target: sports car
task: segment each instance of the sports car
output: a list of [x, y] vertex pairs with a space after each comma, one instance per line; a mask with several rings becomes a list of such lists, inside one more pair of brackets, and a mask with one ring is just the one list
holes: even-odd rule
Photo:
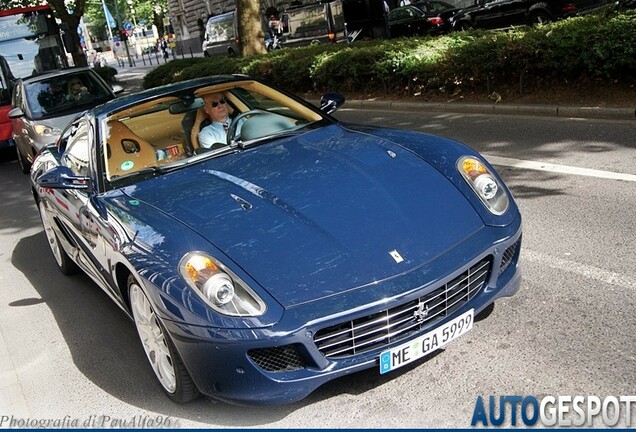
[[[459, 337], [469, 337], [477, 315], [499, 298], [514, 295], [520, 287], [521, 216], [513, 198], [494, 168], [473, 149], [445, 138], [409, 131], [339, 123], [331, 114], [344, 103], [344, 97], [334, 93], [324, 94], [320, 108], [264, 82], [242, 75], [209, 77], [173, 84], [122, 97], [89, 110], [66, 127], [56, 145], [47, 146], [35, 159], [31, 173], [32, 189], [50, 248], [61, 273], [86, 272], [134, 322], [150, 365], [164, 392], [175, 402], [184, 403], [202, 394], [236, 404], [283, 404], [298, 401], [329, 380], [372, 367], [381, 375], [423, 358]], [[225, 105], [232, 119], [225, 139], [207, 148], [198, 141], [199, 133], [209, 120], [205, 105]]]

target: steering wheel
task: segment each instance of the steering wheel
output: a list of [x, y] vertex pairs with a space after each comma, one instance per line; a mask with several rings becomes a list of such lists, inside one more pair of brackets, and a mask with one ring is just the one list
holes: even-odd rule
[[231, 123], [228, 129], [226, 134], [227, 138], [227, 144], [231, 146], [234, 140], [236, 132], [240, 124], [244, 123], [248, 119], [246, 118], [258, 115], [269, 115], [269, 112], [261, 109], [252, 109], [236, 116]]

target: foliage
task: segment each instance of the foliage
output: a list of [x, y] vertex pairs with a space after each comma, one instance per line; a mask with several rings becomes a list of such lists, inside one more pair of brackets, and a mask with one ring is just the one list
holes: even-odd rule
[[[122, 22], [137, 22], [138, 24], [143, 21], [156, 24], [159, 31], [163, 29], [161, 22], [163, 16], [163, 12], [168, 10], [168, 0], [133, 0], [134, 16], [131, 12], [131, 7], [126, 0], [104, 0], [114, 18], [117, 21], [117, 10]], [[88, 1], [86, 4], [85, 16], [90, 24], [91, 34], [95, 36], [99, 39], [106, 39], [108, 35], [106, 28], [106, 19], [104, 13], [104, 9], [101, 1]], [[155, 13], [158, 9], [162, 11], [159, 16]], [[117, 8], [115, 8], [115, 1], [117, 1]], [[116, 28], [112, 32], [116, 34]]]
[[583, 16], [539, 27], [523, 27], [505, 31], [475, 31], [454, 33], [437, 38], [425, 37], [313, 46], [281, 50], [267, 55], [229, 59], [224, 57], [175, 61], [160, 67], [147, 76], [144, 84], [146, 88], [175, 81], [221, 73], [243, 73], [262, 78], [291, 91], [329, 90], [347, 92], [421, 93], [428, 92], [494, 91], [501, 87], [526, 87], [547, 82], [560, 83], [602, 79], [636, 84], [636, 10]]

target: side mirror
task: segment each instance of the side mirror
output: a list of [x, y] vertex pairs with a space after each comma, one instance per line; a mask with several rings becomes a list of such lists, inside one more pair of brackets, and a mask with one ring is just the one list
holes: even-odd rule
[[16, 118], [23, 117], [25, 114], [21, 108], [17, 107], [12, 109], [8, 112], [8, 118], [12, 119]]
[[113, 84], [111, 88], [115, 94], [118, 94], [124, 91], [124, 87], [118, 84]]
[[321, 97], [320, 106], [320, 110], [325, 113], [330, 114], [334, 112], [338, 109], [343, 105], [345, 101], [345, 97], [338, 93], [326, 93]]
[[68, 167], [61, 166], [57, 166], [45, 172], [36, 179], [36, 183], [42, 188], [57, 189], [69, 189], [84, 190], [88, 189], [90, 178], [88, 177], [75, 175]]

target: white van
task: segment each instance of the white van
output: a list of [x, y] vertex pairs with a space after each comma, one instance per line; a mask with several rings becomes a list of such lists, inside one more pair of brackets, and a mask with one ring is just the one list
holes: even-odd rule
[[234, 11], [211, 17], [207, 22], [202, 49], [204, 56], [208, 57], [214, 55], [236, 55], [240, 53], [238, 37], [238, 28], [235, 11]]
[[288, 8], [281, 16], [284, 37], [283, 42], [283, 46], [295, 46], [330, 42], [331, 43], [345, 40], [345, 22], [343, 12], [343, 5], [342, 0], [332, 0], [309, 5]]

